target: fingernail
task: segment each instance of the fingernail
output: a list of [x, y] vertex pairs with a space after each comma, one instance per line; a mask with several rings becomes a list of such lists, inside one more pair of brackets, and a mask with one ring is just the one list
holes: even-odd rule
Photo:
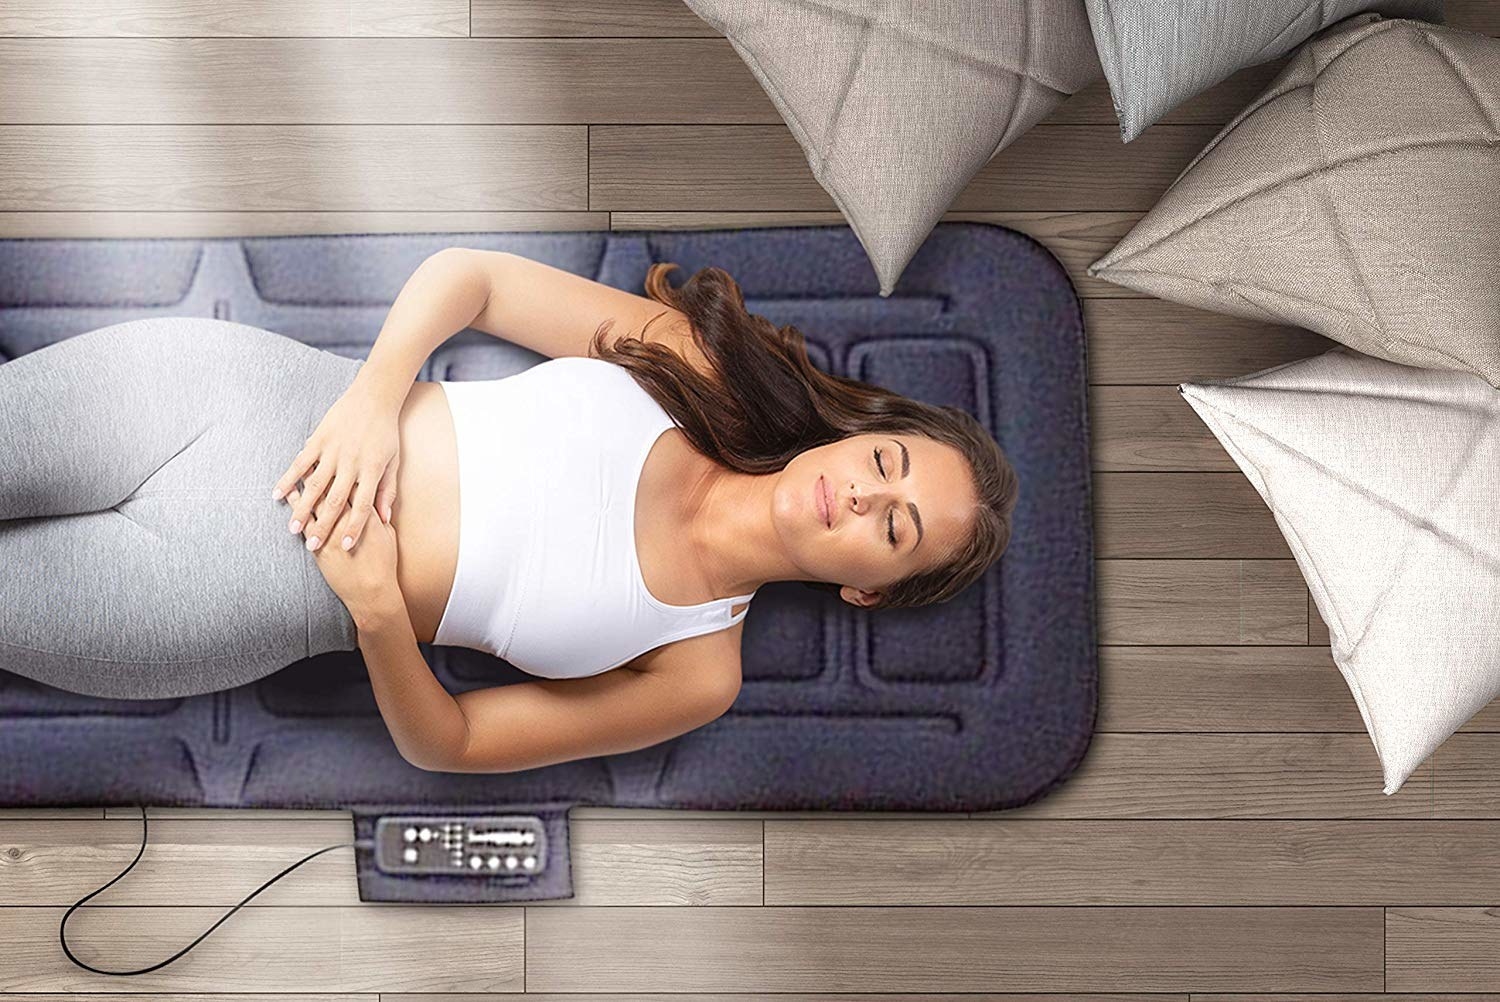
[[308, 538], [306, 542], [306, 548], [309, 550], [315, 550], [318, 545], [319, 541], [318, 537], [314, 536]]
[[342, 542], [342, 546], [346, 551], [352, 548], [354, 540], [349, 536], [345, 536]]
[[271, 496], [272, 501], [279, 500], [283, 495], [283, 490], [279, 487], [273, 488]]
[[290, 532], [295, 533], [299, 532], [302, 527], [302, 523], [298, 520], [294, 518], [289, 523], [288, 527]]

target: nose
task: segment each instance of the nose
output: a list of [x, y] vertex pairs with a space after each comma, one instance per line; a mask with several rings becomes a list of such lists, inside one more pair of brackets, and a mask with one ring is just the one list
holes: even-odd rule
[[880, 498], [884, 488], [889, 485], [877, 484], [870, 488], [864, 489], [860, 488], [856, 482], [850, 482], [850, 494], [851, 502], [855, 511], [859, 512], [868, 507], [872, 504], [871, 498]]

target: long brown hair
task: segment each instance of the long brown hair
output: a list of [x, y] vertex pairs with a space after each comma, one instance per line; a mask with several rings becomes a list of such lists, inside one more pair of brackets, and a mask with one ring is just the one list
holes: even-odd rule
[[[980, 577], [1001, 555], [1010, 541], [1012, 513], [1018, 497], [1018, 476], [995, 441], [971, 414], [957, 407], [928, 405], [863, 381], [829, 375], [810, 363], [803, 334], [793, 326], [780, 327], [745, 310], [742, 290], [731, 276], [717, 267], [703, 267], [675, 290], [665, 278], [678, 264], [653, 263], [644, 282], [647, 296], [681, 311], [689, 318], [692, 336], [719, 378], [709, 378], [665, 344], [624, 335], [608, 346], [603, 338], [614, 322], [608, 319], [597, 328], [591, 348], [593, 355], [625, 367], [677, 423], [697, 450], [720, 464], [748, 474], [776, 473], [800, 452], [856, 434], [880, 432], [922, 435], [954, 446], [969, 462], [977, 499], [968, 537], [935, 568], [909, 575], [882, 590], [884, 598], [871, 608], [914, 607], [947, 600]], [[819, 582], [807, 586], [838, 594], [840, 584]]]

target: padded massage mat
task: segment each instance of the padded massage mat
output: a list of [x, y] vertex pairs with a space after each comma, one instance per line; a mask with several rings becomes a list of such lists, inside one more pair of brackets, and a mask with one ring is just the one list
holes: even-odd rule
[[[985, 577], [947, 604], [872, 614], [791, 581], [763, 586], [745, 622], [742, 691], [732, 710], [706, 726], [650, 748], [508, 774], [433, 773], [402, 760], [378, 709], [359, 651], [320, 654], [237, 689], [161, 701], [110, 700], [63, 692], [0, 669], [0, 806], [146, 805], [352, 809], [359, 895], [366, 901], [514, 901], [572, 897], [567, 810], [576, 804], [716, 810], [981, 811], [1018, 806], [1039, 799], [1071, 775], [1090, 743], [1096, 711], [1097, 673], [1085, 346], [1079, 303], [1061, 264], [1033, 239], [1009, 229], [977, 223], [944, 223], [923, 244], [894, 295], [881, 299], [858, 239], [845, 226], [666, 232], [436, 233], [215, 239], [0, 239], [0, 357], [11, 358], [101, 326], [150, 316], [211, 316], [266, 328], [331, 352], [365, 358], [401, 286], [426, 255], [451, 245], [511, 251], [640, 295], [651, 263], [676, 261], [675, 285], [703, 266], [721, 266], [742, 285], [748, 310], [804, 332], [814, 364], [933, 403], [964, 407], [995, 435], [1018, 470], [1021, 486], [1010, 549]], [[522, 371], [544, 357], [467, 328], [436, 349], [418, 379], [494, 379]], [[464, 648], [420, 645], [437, 678], [453, 693], [530, 678], [490, 654]], [[493, 846], [513, 837], [535, 854], [535, 867], [497, 872], [478, 854], [450, 866], [435, 836], [461, 831]], [[404, 842], [420, 815], [435, 835], [412, 862]]]

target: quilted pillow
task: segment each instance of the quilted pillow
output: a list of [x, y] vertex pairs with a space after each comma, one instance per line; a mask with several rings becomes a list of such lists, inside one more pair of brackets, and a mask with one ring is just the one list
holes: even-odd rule
[[916, 251], [971, 178], [997, 153], [1101, 73], [1082, 0], [925, 0], [921, 3], [875, 4], [862, 0], [685, 0], [689, 8], [728, 39], [766, 92], [805, 153], [814, 176], [835, 201], [872, 262], [883, 296], [888, 296]]
[[1500, 516], [1500, 392], [1472, 374], [1399, 365], [1339, 346], [1323, 354], [1227, 380], [1179, 384], [1178, 388], [1270, 507], [1329, 631], [1332, 655], [1355, 700], [1382, 766], [1385, 794], [1393, 794], [1449, 735], [1500, 693]]
[[1360, 12], [1374, 10], [1389, 16], [1442, 22], [1443, 0], [1326, 0], [1320, 4], [1302, 0], [1087, 0], [1087, 10], [1124, 141], [1128, 143], [1170, 110], [1244, 68], [1277, 59], [1320, 30]]
[[1308, 328], [1366, 353], [1410, 365], [1464, 370], [1500, 386], [1500, 41], [1474, 32], [1360, 14], [1303, 46], [1269, 87], [1202, 150], [1125, 238], [1086, 272], [1116, 284], [1209, 310]]

